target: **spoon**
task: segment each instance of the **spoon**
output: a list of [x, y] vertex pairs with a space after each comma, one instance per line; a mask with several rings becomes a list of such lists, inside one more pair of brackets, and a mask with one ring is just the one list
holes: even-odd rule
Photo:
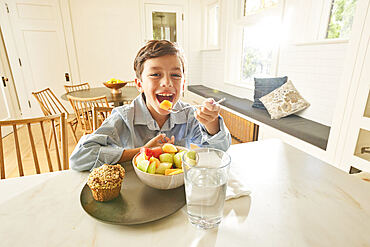
[[[173, 113], [177, 113], [184, 110], [188, 108], [195, 107], [200, 107], [203, 105], [188, 105], [190, 106], [185, 106], [185, 107], [179, 110], [174, 110], [176, 109], [169, 110]], [[221, 103], [227, 99], [225, 98], [223, 98], [218, 101], [212, 104], [217, 104]]]

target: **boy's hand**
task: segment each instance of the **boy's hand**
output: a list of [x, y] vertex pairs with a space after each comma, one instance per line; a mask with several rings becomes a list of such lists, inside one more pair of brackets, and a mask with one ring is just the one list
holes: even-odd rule
[[220, 128], [219, 127], [219, 123], [218, 118], [221, 108], [219, 104], [215, 104], [215, 100], [212, 98], [207, 98], [203, 103], [201, 107], [197, 109], [195, 113], [195, 117], [200, 123], [204, 125], [207, 130], [209, 134], [213, 135], [219, 132]]
[[[144, 147], [149, 148], [160, 146], [161, 146], [166, 143], [169, 143], [174, 144], [175, 139], [173, 135], [171, 138], [166, 137], [166, 135], [164, 134], [159, 134], [144, 145]], [[131, 160], [139, 151], [140, 153], [140, 146], [139, 148], [129, 149], [124, 150], [121, 157], [119, 161], [119, 163]]]
[[175, 139], [173, 135], [171, 138], [169, 138], [164, 134], [160, 134], [158, 135], [150, 140], [150, 141], [145, 144], [144, 147], [150, 148], [154, 147], [161, 146], [166, 143], [169, 143], [174, 144]]

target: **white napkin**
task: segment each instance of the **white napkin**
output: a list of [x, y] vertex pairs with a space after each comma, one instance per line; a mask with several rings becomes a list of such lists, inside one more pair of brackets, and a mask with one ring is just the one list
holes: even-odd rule
[[229, 176], [227, 185], [226, 196], [225, 200], [227, 200], [249, 195], [251, 192], [252, 191], [248, 190], [235, 173], [231, 170], [229, 172]]
[[[232, 170], [232, 166], [229, 172], [229, 176], [227, 185], [226, 196], [225, 200], [227, 200], [240, 197], [249, 195], [252, 192], [248, 190], [242, 182], [242, 180], [235, 174], [237, 173]], [[197, 161], [202, 163], [202, 167], [215, 167], [217, 164], [221, 162], [220, 158], [216, 153], [212, 152], [207, 152], [209, 153], [199, 153], [198, 159], [199, 160]], [[214, 196], [210, 191], [209, 193], [205, 193], [202, 197], [202, 201], [203, 200], [205, 195], [210, 198], [217, 198], [215, 194]]]

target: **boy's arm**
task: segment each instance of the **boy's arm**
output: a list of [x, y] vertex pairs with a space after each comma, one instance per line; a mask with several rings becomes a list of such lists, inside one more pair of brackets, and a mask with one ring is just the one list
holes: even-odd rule
[[190, 111], [187, 125], [188, 125], [187, 129], [190, 131], [187, 134], [187, 138], [193, 143], [198, 145], [202, 147], [210, 147], [219, 149], [225, 151], [228, 149], [231, 144], [231, 136], [221, 116], [219, 116], [216, 120], [219, 127], [219, 131], [215, 134], [211, 135], [204, 125], [199, 122], [194, 116], [194, 112]]
[[217, 134], [220, 130], [220, 125], [219, 120], [217, 117], [216, 119], [210, 122], [206, 125], [204, 125], [204, 126], [209, 134], [212, 135], [213, 135]]
[[113, 112], [98, 130], [92, 134], [82, 136], [75, 149], [70, 157], [70, 167], [75, 170], [81, 171], [88, 170], [98, 167], [104, 164], [111, 164], [118, 163], [126, 145], [129, 141], [130, 135], [124, 134], [129, 132], [129, 130], [119, 114]]

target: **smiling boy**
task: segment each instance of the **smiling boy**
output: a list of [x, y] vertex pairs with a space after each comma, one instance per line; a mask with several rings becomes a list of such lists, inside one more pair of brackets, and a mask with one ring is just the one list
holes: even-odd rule
[[112, 113], [93, 134], [83, 136], [77, 145], [70, 158], [70, 168], [81, 171], [93, 169], [104, 164], [113, 164], [131, 160], [134, 155], [139, 152], [141, 147], [151, 147], [160, 146], [167, 142], [181, 146], [190, 147], [190, 143], [205, 147], [210, 147], [227, 150], [231, 142], [230, 134], [219, 114], [220, 108], [212, 98], [204, 101], [202, 106], [197, 109], [194, 107], [185, 109], [176, 113], [160, 108], [160, 104], [164, 99], [172, 102], [174, 109], [180, 110], [189, 104], [179, 101], [185, 87], [185, 67], [183, 55], [174, 43], [164, 40], [151, 40], [138, 53], [134, 62], [134, 69], [136, 73], [136, 85], [141, 94], [130, 104], [115, 108]]

